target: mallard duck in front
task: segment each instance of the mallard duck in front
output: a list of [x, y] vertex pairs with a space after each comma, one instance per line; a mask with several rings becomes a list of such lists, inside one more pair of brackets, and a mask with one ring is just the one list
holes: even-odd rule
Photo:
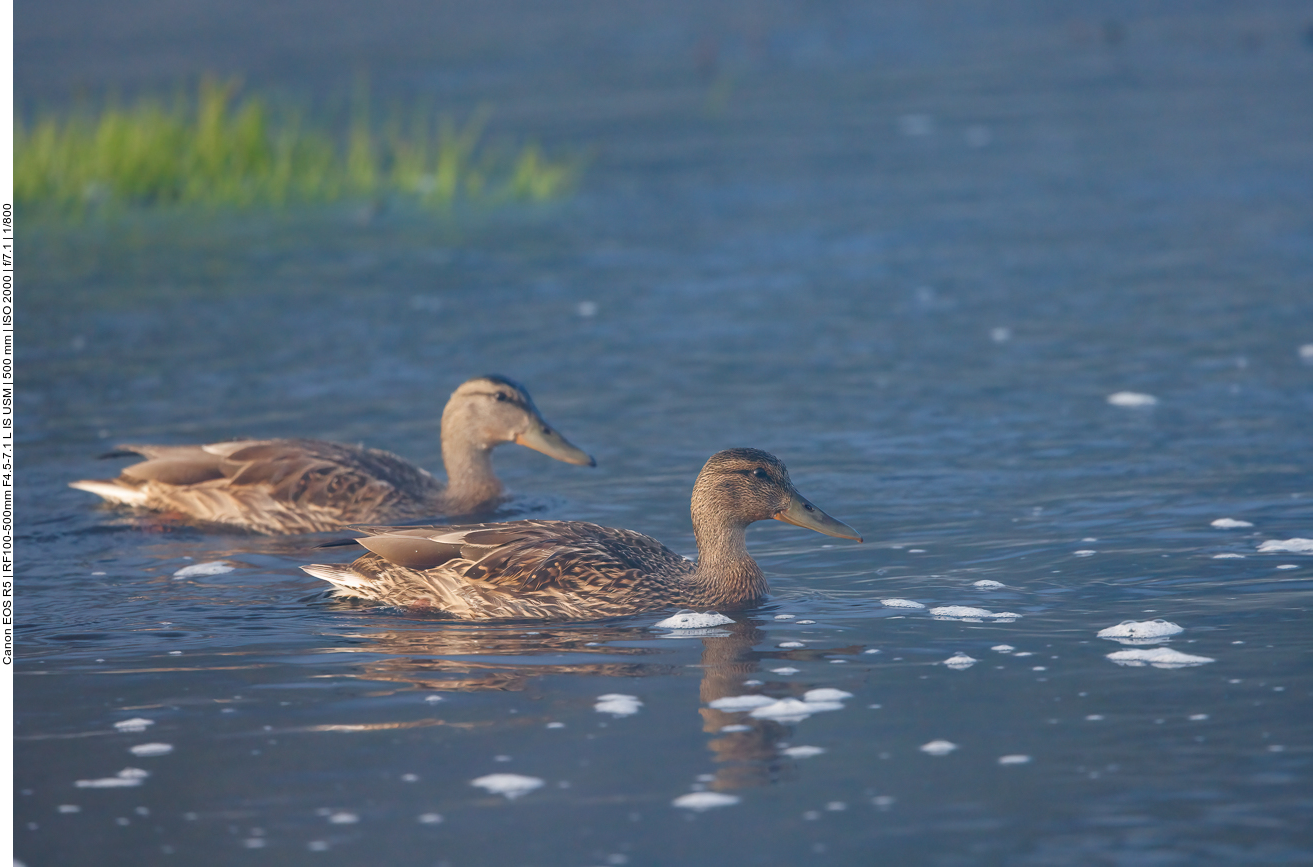
[[546, 422], [523, 386], [499, 375], [468, 379], [450, 397], [441, 420], [442, 453], [448, 479], [445, 485], [424, 470], [389, 452], [360, 446], [305, 439], [246, 440], [199, 445], [122, 445], [113, 455], [136, 454], [148, 459], [125, 468], [116, 479], [72, 481], [71, 487], [92, 492], [112, 502], [183, 514], [197, 520], [232, 525], [263, 533], [298, 533], [342, 529], [346, 524], [406, 520], [435, 515], [459, 515], [491, 510], [507, 498], [493, 470], [491, 456], [496, 445], [514, 442], [570, 464], [595, 466], [594, 459], [567, 441]]
[[463, 619], [599, 619], [676, 606], [703, 609], [729, 609], [747, 606], [767, 595], [767, 580], [746, 548], [746, 526], [759, 520], [776, 519], [832, 536], [862, 541], [853, 529], [816, 508], [796, 491], [782, 462], [768, 452], [740, 447], [713, 454], [697, 477], [690, 507], [699, 557], [693, 563], [644, 534], [582, 522], [534, 520], [453, 526], [355, 528], [368, 535], [354, 541], [370, 551], [348, 565], [306, 565], [303, 570], [336, 586], [336, 595], [375, 600], [400, 607], [435, 609]]

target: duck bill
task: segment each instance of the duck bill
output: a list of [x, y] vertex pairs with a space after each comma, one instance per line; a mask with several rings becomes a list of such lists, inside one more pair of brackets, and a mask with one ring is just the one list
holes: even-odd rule
[[862, 542], [862, 537], [846, 524], [833, 518], [812, 504], [800, 495], [795, 493], [788, 507], [773, 515], [774, 519], [834, 537], [849, 539]]
[[515, 443], [540, 452], [557, 460], [571, 464], [585, 466], [596, 466], [595, 459], [572, 444], [544, 422], [540, 422], [528, 431], [516, 435], [514, 439]]

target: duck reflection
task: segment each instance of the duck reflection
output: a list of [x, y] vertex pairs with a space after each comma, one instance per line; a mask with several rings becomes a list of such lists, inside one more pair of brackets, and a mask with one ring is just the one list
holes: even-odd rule
[[[355, 676], [363, 680], [393, 683], [427, 691], [522, 691], [536, 678], [553, 675], [578, 675], [628, 678], [680, 674], [687, 666], [668, 663], [668, 650], [656, 646], [652, 629], [625, 625], [547, 626], [540, 623], [501, 626], [450, 624], [436, 630], [431, 622], [417, 623], [413, 629], [395, 629], [352, 636], [357, 652], [387, 657], [364, 662]], [[812, 685], [796, 681], [765, 681], [758, 678], [763, 662], [804, 662], [860, 652], [861, 646], [756, 649], [770, 638], [759, 627], [764, 621], [747, 619], [696, 633], [689, 631], [688, 638], [701, 640], [699, 708], [703, 732], [716, 735], [707, 744], [717, 768], [704, 787], [719, 791], [766, 785], [795, 778], [795, 762], [781, 752], [780, 743], [789, 736], [789, 726], [775, 720], [754, 718], [748, 711], [723, 710], [706, 706], [718, 699], [758, 692], [776, 698], [797, 697]], [[632, 661], [615, 661], [616, 656], [633, 657]]]

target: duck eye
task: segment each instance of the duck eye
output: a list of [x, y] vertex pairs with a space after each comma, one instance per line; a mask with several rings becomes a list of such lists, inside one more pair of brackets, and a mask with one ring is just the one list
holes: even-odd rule
[[505, 393], [497, 392], [495, 395], [495, 400], [499, 402], [504, 402], [509, 399]]
[[754, 470], [753, 474], [756, 478], [764, 480], [768, 479], [768, 474], [764, 469], [759, 467]]

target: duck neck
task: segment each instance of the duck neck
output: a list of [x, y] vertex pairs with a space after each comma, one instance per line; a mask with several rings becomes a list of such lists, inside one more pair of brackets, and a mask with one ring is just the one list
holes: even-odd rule
[[457, 429], [449, 429], [448, 419], [444, 416], [442, 436], [442, 454], [447, 477], [447, 485], [442, 495], [443, 511], [452, 514], [474, 511], [479, 507], [497, 500], [503, 495], [503, 487], [495, 475], [492, 464], [492, 446], [472, 442]]
[[699, 553], [693, 580], [698, 587], [698, 602], [710, 606], [740, 606], [765, 596], [768, 591], [768, 584], [763, 573], [748, 552], [746, 545], [746, 525], [708, 520], [695, 511], [693, 515], [695, 536]]

